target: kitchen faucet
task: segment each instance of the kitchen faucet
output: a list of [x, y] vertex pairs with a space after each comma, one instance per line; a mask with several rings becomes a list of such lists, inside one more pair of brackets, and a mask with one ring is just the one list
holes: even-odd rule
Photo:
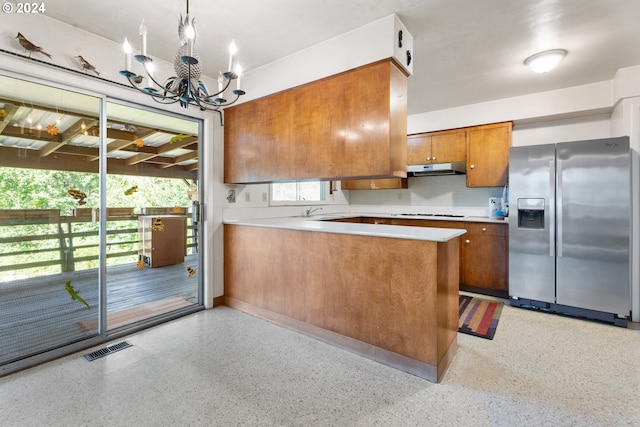
[[314, 212], [323, 209], [320, 207], [318, 208], [307, 208], [305, 211], [304, 216], [307, 217], [312, 216], [310, 215]]

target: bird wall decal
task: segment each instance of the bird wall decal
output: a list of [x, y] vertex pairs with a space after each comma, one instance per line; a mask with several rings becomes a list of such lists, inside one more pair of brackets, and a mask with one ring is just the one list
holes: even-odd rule
[[45, 55], [51, 59], [52, 59], [52, 56], [44, 51], [43, 51], [41, 47], [37, 46], [24, 37], [19, 31], [16, 37], [16, 38], [24, 49], [29, 52], [29, 57], [31, 57], [31, 54], [35, 52], [36, 53], [40, 53]]
[[85, 70], [85, 72], [88, 71], [93, 71], [97, 75], [99, 76], [100, 74], [92, 64], [90, 63], [80, 55], [76, 56], [76, 57], [79, 61], [81, 65]]

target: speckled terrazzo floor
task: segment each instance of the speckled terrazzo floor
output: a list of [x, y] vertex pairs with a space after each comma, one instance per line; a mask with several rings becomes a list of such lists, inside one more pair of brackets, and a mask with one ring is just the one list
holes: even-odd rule
[[125, 338], [135, 346], [89, 363], [81, 356], [87, 351], [0, 378], [0, 426], [13, 426], [325, 426], [640, 426], [640, 331], [518, 309], [506, 305], [494, 341], [458, 334], [459, 349], [441, 384], [434, 384], [226, 307], [201, 312]]

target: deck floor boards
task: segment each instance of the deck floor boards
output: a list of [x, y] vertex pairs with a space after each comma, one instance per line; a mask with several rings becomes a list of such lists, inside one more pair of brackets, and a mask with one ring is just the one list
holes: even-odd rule
[[[89, 337], [97, 334], [98, 302], [98, 269], [93, 269], [0, 283], [0, 365]], [[198, 303], [198, 278], [197, 255], [188, 255], [183, 263], [162, 267], [138, 269], [135, 263], [107, 267], [107, 294], [108, 330], [146, 318]], [[64, 288], [67, 280], [89, 305], [89, 309], [82, 303], [72, 299]], [[188, 278], [187, 267], [196, 268], [196, 274]]]

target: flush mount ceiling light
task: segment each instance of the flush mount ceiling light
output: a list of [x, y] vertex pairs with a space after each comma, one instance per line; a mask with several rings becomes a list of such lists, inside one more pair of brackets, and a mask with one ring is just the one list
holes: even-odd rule
[[546, 73], [554, 69], [566, 55], [567, 51], [563, 49], [554, 49], [535, 54], [527, 58], [524, 62], [531, 70], [537, 73]]
[[[147, 28], [143, 20], [139, 30], [141, 38], [141, 49], [140, 54], [133, 57], [143, 66], [147, 79], [147, 87], [141, 87], [142, 78], [131, 71], [131, 55], [132, 49], [126, 38], [123, 47], [125, 54], [125, 69], [119, 73], [127, 78], [132, 87], [150, 96], [157, 102], [168, 104], [178, 102], [186, 109], [190, 105], [195, 106], [202, 110], [212, 110], [220, 113], [221, 108], [235, 103], [241, 95], [246, 93], [240, 89], [240, 77], [242, 70], [236, 59], [237, 48], [233, 40], [229, 48], [229, 69], [225, 72], [220, 72], [218, 76], [218, 91], [210, 94], [208, 89], [200, 80], [202, 72], [199, 60], [194, 48], [196, 37], [194, 19], [190, 19], [189, 12], [189, 0], [186, 0], [186, 15], [184, 19], [180, 15], [178, 30], [181, 46], [175, 55], [174, 68], [176, 75], [167, 79], [164, 84], [157, 81], [153, 74], [154, 62], [147, 54]], [[236, 98], [229, 102], [223, 97], [232, 80], [236, 80], [236, 89], [231, 91]]]

